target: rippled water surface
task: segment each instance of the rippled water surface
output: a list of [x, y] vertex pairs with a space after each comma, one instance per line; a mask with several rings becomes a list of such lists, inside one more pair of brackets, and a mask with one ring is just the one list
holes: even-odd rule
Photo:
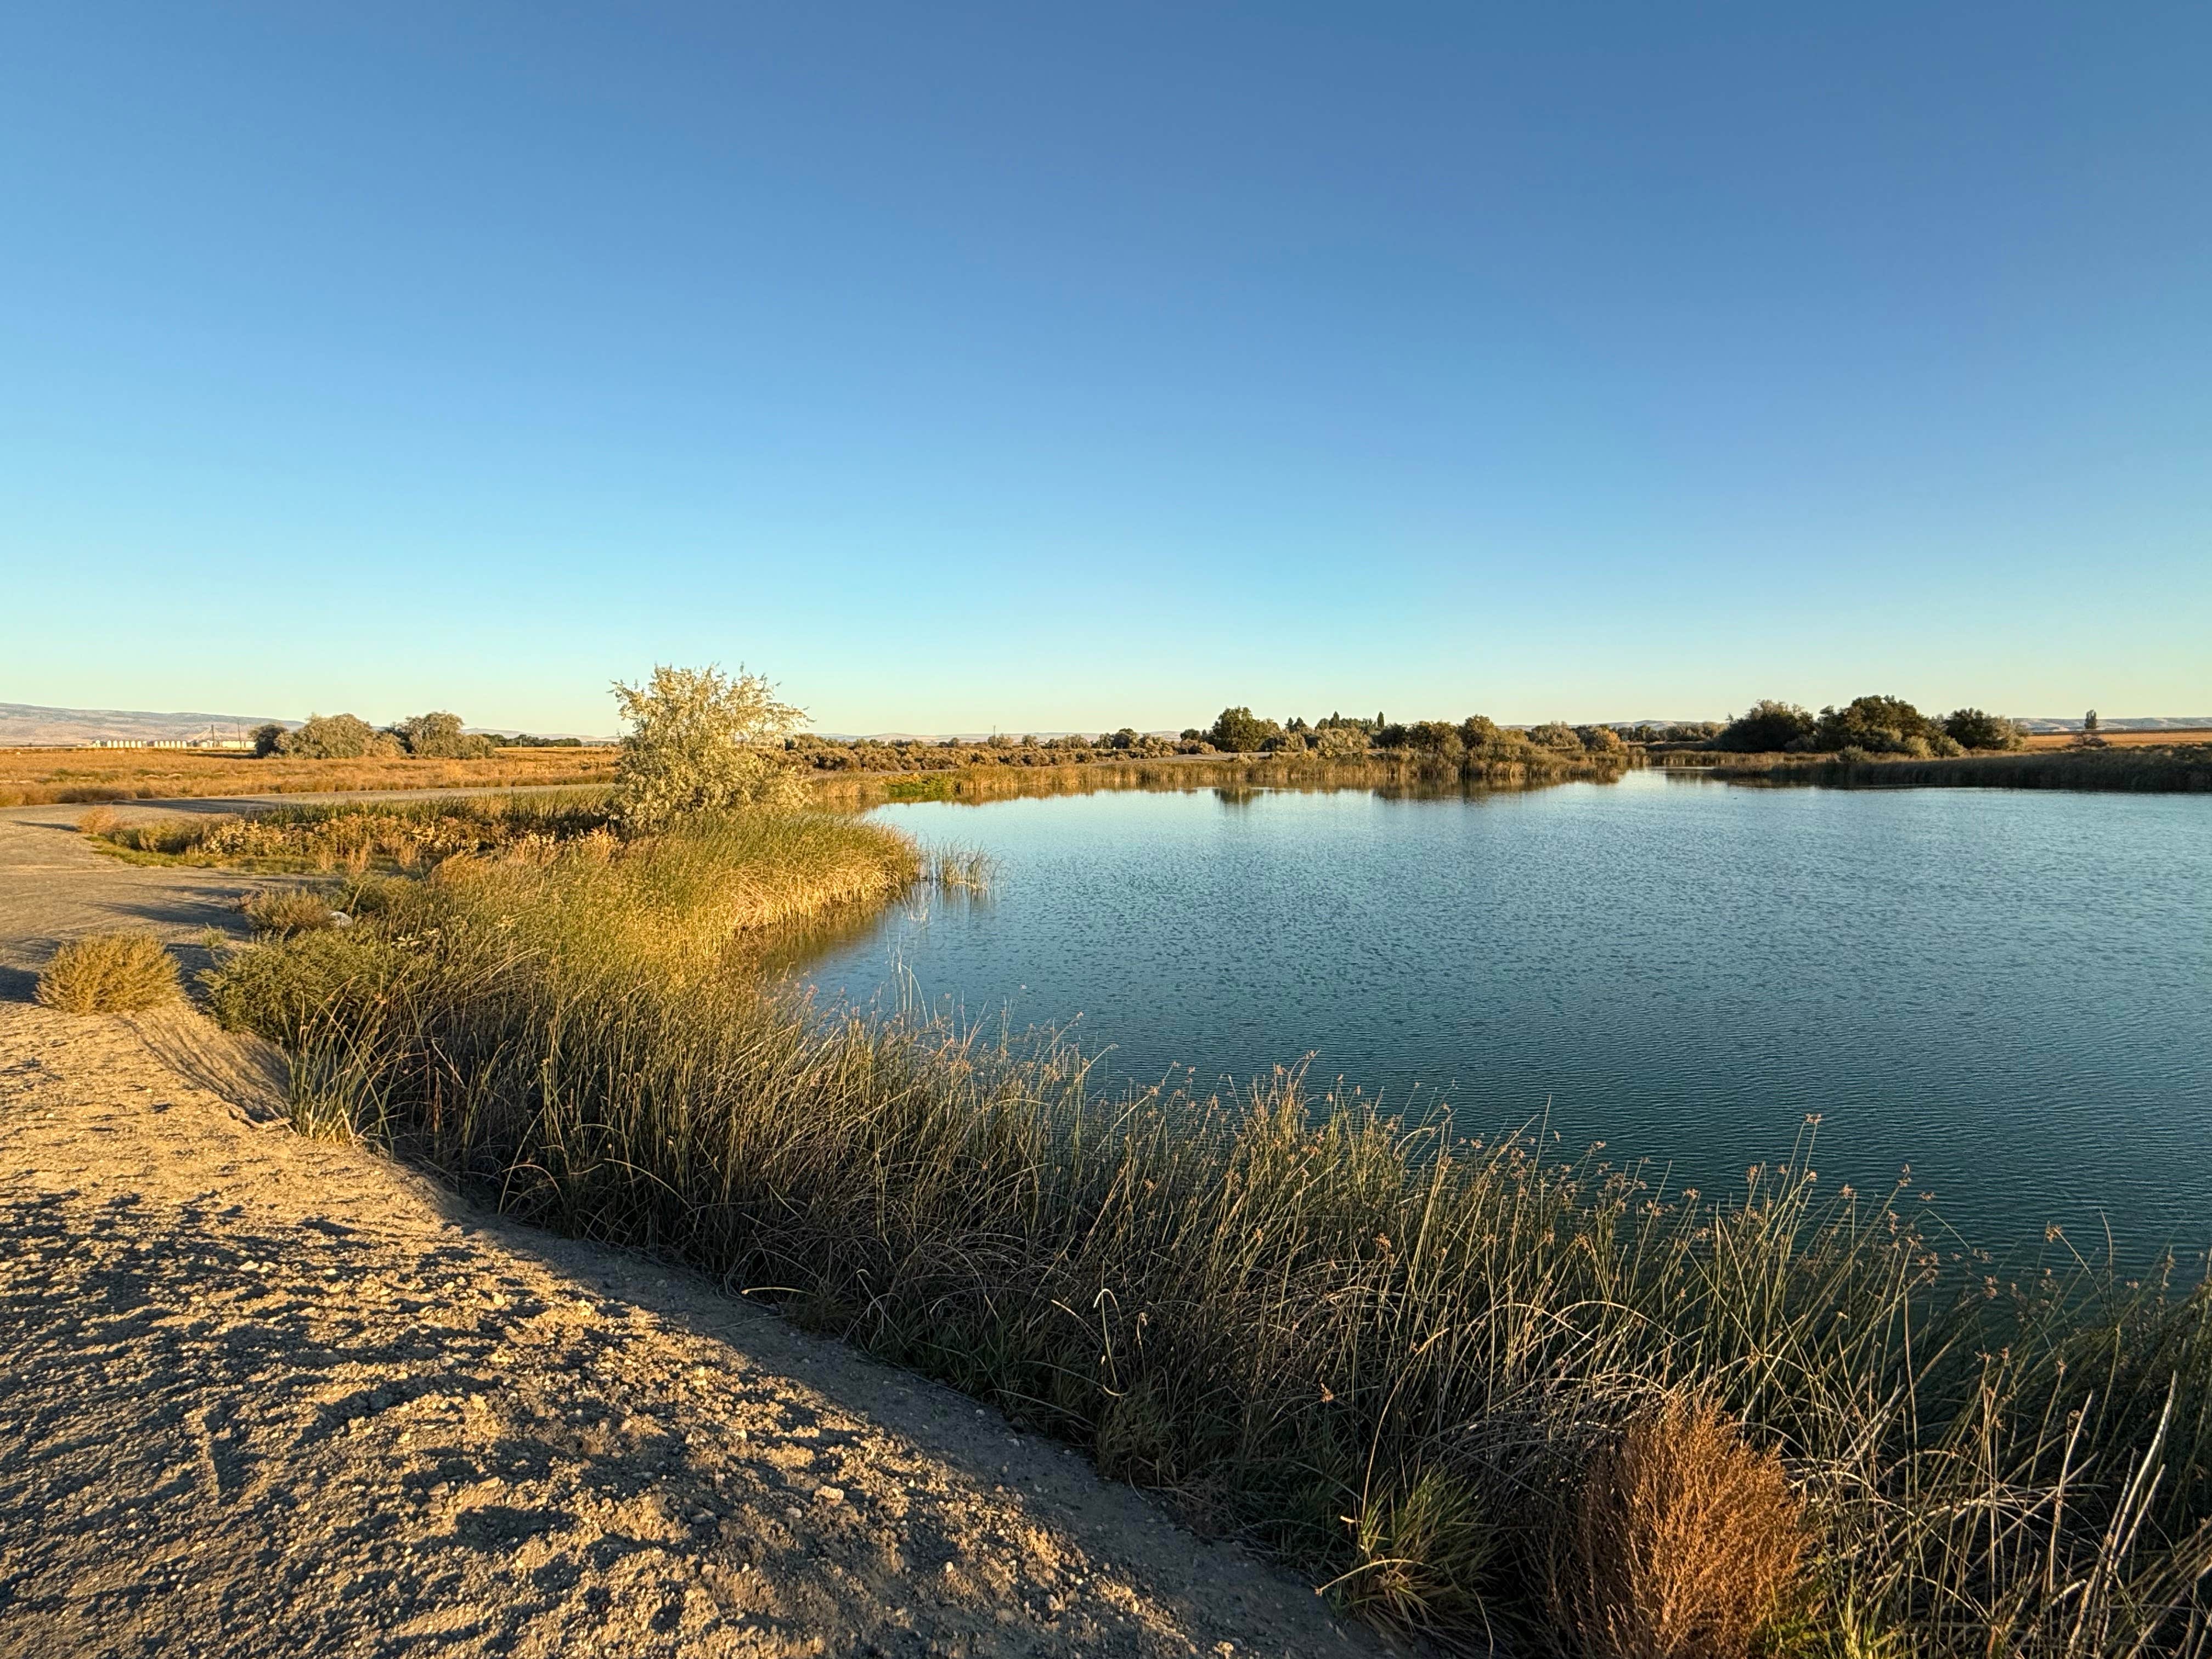
[[2055, 1220], [2094, 1238], [2103, 1217], [2125, 1245], [2212, 1243], [2212, 799], [1958, 790], [1876, 792], [1744, 788], [1639, 772], [1616, 784], [1415, 799], [1364, 792], [1127, 793], [878, 809], [922, 840], [988, 848], [1003, 866], [989, 900], [915, 904], [830, 947], [805, 972], [828, 992], [870, 1001], [908, 976], [924, 1000], [1026, 1025], [1070, 1025], [1109, 1078], [1151, 1082], [1191, 1066], [1200, 1085], [1299, 1061], [1396, 1103], [1437, 1093], [1472, 1132], [1547, 1118], [1563, 1151], [1603, 1139], [1612, 1153], [1670, 1159], [1677, 1178], [1708, 1187], [1787, 1150], [1807, 1114], [1819, 1113], [1820, 1179], [1887, 1185], [1902, 1167], [1970, 1237], [2001, 1243]]

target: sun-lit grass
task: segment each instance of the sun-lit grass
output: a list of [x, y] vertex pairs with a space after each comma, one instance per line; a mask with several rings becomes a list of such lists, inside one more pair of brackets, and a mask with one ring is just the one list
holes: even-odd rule
[[163, 750], [110, 750], [40, 748], [0, 750], [0, 806], [54, 803], [458, 787], [491, 789], [559, 784], [606, 783], [614, 776], [612, 749], [508, 749], [481, 760], [392, 757], [320, 760], [273, 757], [260, 758], [238, 752]]
[[947, 845], [933, 848], [927, 855], [927, 870], [932, 883], [939, 889], [978, 896], [988, 895], [998, 877], [999, 862], [994, 855], [977, 848]]
[[850, 818], [742, 821], [628, 848], [601, 842], [448, 858], [434, 878], [358, 883], [359, 923], [238, 953], [214, 977], [216, 1010], [295, 1050], [308, 1127], [389, 1135], [508, 1211], [568, 1232], [665, 1253], [1086, 1448], [1109, 1476], [1160, 1490], [1196, 1522], [1269, 1548], [1360, 1613], [1467, 1647], [1503, 1632], [1530, 1651], [2100, 1656], [2203, 1651], [2212, 1507], [2212, 1329], [2206, 1296], [2121, 1282], [2054, 1249], [2052, 1264], [1988, 1262], [1878, 1197], [1826, 1194], [1801, 1153], [1717, 1196], [1656, 1190], [1641, 1168], [1553, 1161], [1523, 1141], [1462, 1139], [1445, 1121], [1398, 1121], [1281, 1073], [1235, 1098], [1093, 1097], [1073, 1050], [997, 1048], [946, 1026], [857, 1020], [763, 993], [737, 944], [834, 904], [866, 904], [915, 878], [912, 848]]
[[255, 933], [281, 936], [318, 930], [337, 925], [338, 915], [323, 896], [305, 887], [274, 888], [248, 895], [238, 905]]
[[2179, 744], [2088, 749], [2033, 748], [2025, 751], [1969, 754], [1943, 758], [1869, 756], [1849, 750], [1838, 754], [1736, 754], [1711, 750], [1678, 750], [1657, 756], [1655, 763], [1667, 768], [1691, 768], [1735, 781], [1856, 787], [1986, 787], [2138, 793], [2202, 793], [2212, 790], [2212, 744]]
[[456, 854], [547, 845], [607, 830], [606, 789], [589, 786], [520, 795], [480, 794], [431, 801], [331, 803], [277, 807], [249, 813], [166, 817], [129, 826], [108, 823], [98, 836], [112, 851], [165, 862], [315, 872], [425, 869]]
[[34, 994], [40, 1004], [66, 1012], [84, 1014], [137, 1012], [176, 1000], [180, 994], [176, 963], [161, 942], [145, 934], [114, 933], [89, 936], [60, 945], [36, 981]]

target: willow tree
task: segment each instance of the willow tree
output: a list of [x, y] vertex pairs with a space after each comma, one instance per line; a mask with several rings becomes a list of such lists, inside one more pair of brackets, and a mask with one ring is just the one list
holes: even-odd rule
[[804, 711], [780, 701], [767, 678], [743, 671], [729, 676], [715, 667], [689, 669], [662, 665], [642, 687], [617, 682], [612, 689], [627, 731], [619, 742], [613, 805], [614, 818], [626, 835], [659, 834], [685, 816], [745, 808], [795, 806], [803, 798], [803, 785], [785, 757], [787, 738], [805, 724]]

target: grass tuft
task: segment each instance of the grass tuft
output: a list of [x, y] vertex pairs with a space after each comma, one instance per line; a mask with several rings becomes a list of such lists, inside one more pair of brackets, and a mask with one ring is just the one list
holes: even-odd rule
[[995, 882], [1000, 865], [994, 855], [977, 848], [941, 845], [928, 854], [928, 875], [933, 884], [943, 890], [965, 892], [976, 896], [987, 896]]
[[82, 1014], [129, 1012], [175, 1001], [181, 993], [175, 963], [161, 943], [148, 935], [117, 933], [89, 936], [64, 945], [55, 952], [36, 982], [35, 997], [41, 1005], [64, 1012]]
[[239, 908], [257, 933], [285, 936], [330, 927], [336, 924], [337, 914], [322, 896], [307, 888], [289, 887], [264, 890], [240, 899]]

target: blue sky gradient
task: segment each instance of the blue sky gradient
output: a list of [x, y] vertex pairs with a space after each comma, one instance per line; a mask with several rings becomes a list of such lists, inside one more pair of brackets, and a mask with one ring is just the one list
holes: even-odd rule
[[26, 5], [0, 21], [0, 699], [62, 704], [392, 715], [441, 705], [481, 723], [607, 730], [606, 683], [666, 660], [754, 665], [832, 730], [1182, 726], [1222, 708], [1567, 719], [1716, 715], [1771, 694], [1818, 705], [1870, 690], [2031, 714], [2212, 713], [2212, 7], [1435, 5]]

